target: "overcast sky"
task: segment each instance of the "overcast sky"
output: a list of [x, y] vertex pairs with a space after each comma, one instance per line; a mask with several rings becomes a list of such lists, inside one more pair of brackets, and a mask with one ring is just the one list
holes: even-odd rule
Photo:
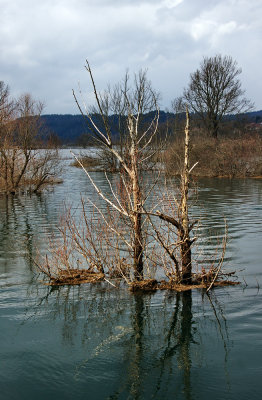
[[89, 59], [99, 91], [105, 88], [108, 83], [115, 83], [122, 78], [127, 68], [131, 73], [147, 67], [149, 77], [155, 89], [159, 90], [162, 96], [161, 109], [169, 108], [172, 99], [180, 95], [189, 80], [189, 74], [198, 68], [203, 56], [213, 56], [219, 53], [223, 55], [231, 55], [242, 69], [241, 80], [247, 96], [254, 102], [257, 110], [262, 109], [262, 0], [0, 0], [0, 79], [9, 84], [12, 95], [16, 96], [29, 91], [34, 97], [44, 101], [46, 105], [44, 113], [79, 113], [72, 96], [72, 88], [77, 89], [79, 81], [89, 100], [91, 89], [87, 74], [84, 69], [85, 59]]

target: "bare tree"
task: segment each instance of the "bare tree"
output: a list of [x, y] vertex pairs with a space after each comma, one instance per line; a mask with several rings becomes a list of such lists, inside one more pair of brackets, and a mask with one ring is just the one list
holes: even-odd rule
[[186, 109], [186, 105], [184, 100], [182, 96], [178, 96], [180, 97], [176, 97], [171, 103], [172, 110], [174, 111], [175, 115], [179, 115], [180, 114], [185, 113]]
[[13, 111], [14, 107], [14, 103], [10, 98], [10, 90], [8, 85], [7, 85], [2, 81], [0, 81], [0, 130], [3, 123], [4, 124], [10, 117]]
[[[166, 262], [163, 257], [161, 262], [166, 273], [170, 280], [187, 285], [192, 283], [192, 279], [193, 275], [192, 270], [191, 247], [196, 238], [190, 239], [190, 233], [195, 223], [189, 222], [188, 207], [189, 183], [190, 173], [195, 166], [189, 167], [189, 142], [190, 138], [189, 133], [190, 128], [189, 113], [186, 108], [186, 120], [184, 146], [184, 159], [181, 171], [180, 188], [177, 193], [169, 195], [167, 187], [165, 193], [161, 195], [161, 198], [153, 202], [157, 204], [162, 203], [162, 210], [154, 212], [146, 212], [149, 218], [156, 235], [156, 239], [171, 261], [175, 268], [167, 266]], [[151, 216], [158, 217], [168, 225], [163, 227], [157, 223], [154, 223]]]
[[38, 151], [37, 149], [42, 146], [42, 126], [40, 117], [43, 109], [43, 103], [34, 99], [29, 93], [24, 94], [15, 102], [10, 102], [8, 97], [9, 93], [7, 86], [4, 92], [3, 101], [0, 102], [3, 106], [2, 121], [0, 125], [0, 184], [6, 192], [15, 193], [21, 187], [26, 187], [30, 190], [37, 191], [49, 180], [54, 178], [58, 171], [57, 167], [58, 163], [58, 153], [51, 149]]
[[242, 72], [241, 68], [238, 68], [237, 63], [229, 56], [216, 55], [215, 57], [204, 57], [199, 69], [190, 75], [190, 82], [188, 88], [184, 90], [184, 98], [188, 104], [192, 112], [196, 113], [202, 121], [205, 127], [212, 136], [216, 138], [223, 118], [226, 114], [235, 113], [241, 113], [246, 112], [253, 108], [253, 104], [248, 99], [244, 97], [245, 92], [241, 87], [241, 83], [238, 77]]
[[186, 105], [184, 100], [182, 96], [181, 96], [174, 98], [174, 99], [171, 103], [171, 109], [174, 114], [174, 123], [172, 126], [172, 138], [173, 140], [177, 140], [181, 138], [182, 136], [184, 139], [184, 127], [185, 117]]
[[[190, 174], [196, 164], [189, 166], [189, 113], [186, 109], [185, 143], [184, 148], [184, 160], [181, 172], [180, 188], [164, 187], [161, 181], [157, 187], [151, 186], [145, 195], [142, 179], [137, 162], [142, 156], [140, 152], [141, 148], [136, 146], [132, 121], [133, 115], [129, 113], [127, 122], [131, 138], [131, 145], [129, 153], [120, 162], [124, 169], [120, 174], [115, 176], [113, 182], [105, 175], [111, 192], [106, 195], [101, 191], [75, 154], [75, 157], [84, 170], [97, 193], [106, 203], [107, 207], [100, 207], [95, 199], [89, 201], [93, 207], [93, 214], [87, 206], [86, 201], [82, 198], [82, 212], [77, 219], [72, 215], [69, 207], [58, 229], [63, 237], [59, 245], [50, 243], [50, 256], [36, 262], [41, 271], [49, 277], [51, 284], [94, 282], [98, 280], [104, 280], [116, 287], [109, 279], [114, 278], [124, 278], [133, 290], [177, 289], [183, 285], [187, 286], [192, 284], [211, 289], [221, 277], [226, 276], [221, 270], [223, 263], [226, 246], [226, 236], [223, 242], [223, 249], [221, 257], [216, 266], [214, 260], [208, 270], [202, 266], [201, 274], [193, 270], [191, 248], [197, 237], [192, 237], [191, 233], [196, 221], [189, 221], [189, 186]], [[165, 273], [169, 280], [159, 282], [155, 279], [145, 279], [152, 278], [152, 273], [158, 268]], [[145, 277], [145, 265], [149, 266], [150, 273]], [[112, 154], [119, 158], [118, 149], [113, 149]], [[151, 197], [148, 207], [145, 203], [150, 193]], [[155, 126], [148, 140], [152, 138], [156, 128]], [[117, 188], [117, 176], [120, 184]], [[84, 264], [89, 268], [83, 269]], [[161, 207], [159, 212], [156, 207]]]
[[11, 157], [10, 159], [11, 153], [9, 150], [11, 146], [12, 139], [12, 135], [14, 128], [14, 102], [11, 100], [9, 86], [2, 81], [0, 81], [0, 186], [4, 186], [6, 191], [10, 190], [9, 179], [9, 165], [11, 161], [13, 164], [13, 160]]
[[[88, 172], [84, 169], [86, 173], [98, 194], [114, 209], [118, 211], [126, 220], [126, 224], [130, 227], [131, 235], [131, 239], [129, 245], [132, 249], [132, 253], [134, 273], [135, 280], [143, 280], [143, 275], [145, 238], [143, 231], [143, 208], [149, 193], [144, 193], [142, 182], [142, 177], [143, 165], [154, 155], [152, 151], [149, 155], [147, 151], [149, 149], [153, 139], [157, 132], [158, 124], [159, 112], [157, 104], [157, 95], [147, 78], [146, 71], [140, 71], [134, 78], [134, 85], [130, 86], [128, 76], [124, 80], [122, 86], [118, 88], [117, 94], [114, 98], [115, 104], [122, 109], [126, 134], [124, 150], [113, 145], [111, 128], [108, 121], [109, 101], [108, 93], [104, 98], [97, 91], [92, 72], [88, 61], [86, 67], [90, 77], [97, 107], [103, 124], [102, 128], [98, 127], [90, 111], [85, 105], [81, 106], [75, 93], [74, 94], [75, 100], [81, 113], [92, 127], [96, 138], [105, 149], [111, 153], [119, 165], [121, 190], [121, 196], [117, 195], [108, 181], [113, 196], [113, 200], [111, 200], [103, 194], [92, 179]], [[155, 112], [152, 119], [146, 123], [143, 120], [143, 113], [146, 110], [154, 110]]]
[[[17, 105], [17, 110], [16, 129], [14, 135], [14, 144], [16, 145], [12, 152], [19, 153], [19, 163], [20, 167], [16, 175], [15, 179], [12, 180], [13, 186], [12, 190], [15, 191], [18, 187], [22, 178], [24, 175], [31, 160], [33, 156], [33, 150], [37, 144], [37, 137], [39, 133], [40, 127], [40, 116], [42, 112], [43, 108], [43, 103], [34, 100], [30, 94], [26, 93], [21, 96], [18, 100]], [[13, 167], [14, 169], [17, 165], [17, 159], [15, 164]], [[12, 177], [14, 178], [13, 169], [12, 171]]]

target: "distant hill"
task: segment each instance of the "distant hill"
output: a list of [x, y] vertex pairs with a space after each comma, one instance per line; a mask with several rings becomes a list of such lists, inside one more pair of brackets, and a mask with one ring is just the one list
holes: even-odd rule
[[87, 127], [84, 119], [82, 115], [73, 115], [67, 114], [69, 115], [50, 114], [52, 115], [43, 115], [41, 118], [44, 125], [50, 133], [54, 134], [58, 136], [62, 143], [71, 144], [75, 143], [76, 139], [83, 133], [87, 132]]
[[[73, 145], [81, 142], [81, 138], [92, 135], [92, 131], [91, 127], [82, 115], [73, 115], [67, 114], [65, 115], [53, 114], [43, 115], [41, 118], [45, 126], [50, 133], [57, 136], [62, 144]], [[262, 110], [244, 114], [243, 116], [248, 122], [262, 123]], [[159, 122], [160, 126], [168, 120], [172, 121], [175, 117], [174, 113], [169, 113], [164, 111], [160, 111]], [[110, 118], [110, 124], [113, 136], [118, 136], [117, 127], [117, 116], [113, 114]], [[99, 115], [93, 115], [94, 120], [99, 127], [103, 130], [103, 124]], [[152, 111], [144, 116], [145, 120], [152, 118], [154, 114]], [[236, 119], [236, 115], [231, 115], [226, 118], [232, 120]], [[179, 117], [183, 120], [184, 116], [182, 113]]]
[[[48, 115], [43, 115], [41, 118], [44, 125], [48, 132], [57, 136], [63, 144], [77, 144], [81, 137], [92, 134], [92, 128], [90, 123], [81, 115], [72, 115], [68, 114], [64, 115], [54, 114], [50, 114]], [[117, 129], [118, 121], [118, 117], [115, 115], [111, 115], [109, 119], [110, 124], [112, 132], [112, 135], [117, 137], [118, 133]], [[166, 122], [167, 118], [171, 118], [175, 115], [160, 110], [159, 124]], [[93, 119], [96, 124], [103, 130], [103, 124], [99, 115], [92, 115]], [[144, 115], [145, 120], [153, 118], [154, 112]]]
[[262, 123], [262, 110], [258, 111], [257, 111], [246, 113], [246, 114], [248, 117], [250, 121], [250, 122], [261, 123]]

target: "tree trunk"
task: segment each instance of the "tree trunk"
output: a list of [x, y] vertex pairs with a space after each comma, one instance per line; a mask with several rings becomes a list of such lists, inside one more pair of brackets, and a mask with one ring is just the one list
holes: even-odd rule
[[13, 188], [15, 190], [17, 189], [19, 185], [21, 180], [25, 173], [30, 159], [30, 152], [31, 154], [30, 150], [29, 152], [26, 151], [24, 155], [25, 157], [24, 165], [23, 166], [17, 178]]
[[133, 255], [134, 277], [136, 281], [143, 280], [143, 244], [142, 225], [141, 192], [139, 184], [138, 169], [137, 153], [138, 151], [137, 147], [136, 136], [133, 123], [132, 116], [129, 116], [129, 128], [131, 140], [130, 156], [131, 162], [131, 171], [132, 169], [131, 178], [132, 186], [133, 208], [133, 230], [134, 234], [133, 249]]
[[138, 211], [136, 215], [134, 215], [134, 244], [133, 248], [134, 254], [134, 274], [135, 280], [140, 281], [138, 280], [143, 280], [143, 256], [142, 235], [142, 228], [141, 213]]
[[216, 140], [218, 136], [218, 134], [219, 124], [217, 120], [218, 119], [213, 119], [212, 124], [212, 135]]
[[182, 181], [181, 186], [182, 197], [181, 200], [181, 224], [183, 229], [180, 232], [180, 237], [181, 243], [180, 250], [181, 254], [182, 272], [182, 283], [187, 284], [191, 284], [192, 280], [192, 275], [191, 252], [191, 244], [189, 232], [188, 204], [189, 173], [189, 114], [187, 109], [186, 112], [186, 116], [185, 139], [185, 148], [184, 165], [184, 169], [181, 181]]

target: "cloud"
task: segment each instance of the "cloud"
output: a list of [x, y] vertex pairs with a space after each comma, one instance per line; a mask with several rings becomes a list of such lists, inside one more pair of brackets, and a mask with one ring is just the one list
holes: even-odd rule
[[161, 5], [168, 8], [173, 8], [177, 6], [183, 2], [185, 0], [165, 0], [161, 2]]
[[148, 68], [148, 73], [155, 87], [162, 92], [162, 107], [169, 106], [171, 99], [179, 95], [188, 82], [189, 74], [197, 68], [203, 56], [209, 56], [219, 53], [232, 55], [243, 69], [243, 80], [248, 94], [257, 104], [257, 108], [262, 108], [260, 74], [261, 35], [262, 25], [261, 21], [262, 5], [260, 0], [187, 0], [47, 0], [43, 2], [32, 0], [0, 0], [1, 5], [0, 24], [0, 78], [10, 85], [14, 95], [30, 90], [37, 98], [43, 98], [47, 104], [46, 112], [59, 113], [77, 113], [71, 92], [72, 87], [76, 88], [79, 80], [89, 92], [88, 79], [83, 66], [86, 58], [90, 60], [99, 90], [103, 89], [109, 81], [113, 83], [120, 79], [128, 67], [132, 72], [142, 68]]

